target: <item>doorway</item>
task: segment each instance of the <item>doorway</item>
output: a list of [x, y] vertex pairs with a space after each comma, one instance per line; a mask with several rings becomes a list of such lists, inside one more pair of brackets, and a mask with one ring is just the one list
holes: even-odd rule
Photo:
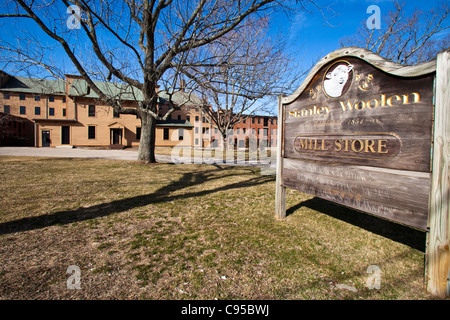
[[111, 144], [114, 145], [121, 145], [122, 143], [122, 129], [111, 129]]
[[42, 131], [42, 147], [50, 147], [51, 142], [50, 137], [50, 131]]
[[68, 126], [62, 126], [61, 129], [61, 144], [66, 145], [70, 144], [70, 127]]

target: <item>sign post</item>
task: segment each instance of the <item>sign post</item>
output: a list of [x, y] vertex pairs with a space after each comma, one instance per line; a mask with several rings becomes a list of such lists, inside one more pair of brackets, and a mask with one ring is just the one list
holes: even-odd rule
[[450, 75], [449, 52], [441, 53], [436, 60], [415, 66], [404, 66], [389, 62], [380, 56], [362, 48], [344, 48], [328, 54], [314, 67], [298, 90], [288, 97], [279, 97], [279, 120], [276, 195], [276, 216], [283, 219], [286, 215], [286, 188], [292, 188], [361, 211], [414, 228], [428, 232], [426, 279], [428, 291], [441, 297], [449, 296], [449, 235], [450, 229], [449, 206], [450, 126]]
[[426, 274], [427, 280], [427, 290], [437, 296], [442, 297], [446, 297], [450, 296], [450, 253], [449, 249], [450, 237], [450, 121], [450, 52], [444, 52], [438, 55], [437, 60], [435, 97], [434, 137], [433, 142], [433, 161], [432, 168], [430, 200], [429, 219], [429, 231], [428, 233]]

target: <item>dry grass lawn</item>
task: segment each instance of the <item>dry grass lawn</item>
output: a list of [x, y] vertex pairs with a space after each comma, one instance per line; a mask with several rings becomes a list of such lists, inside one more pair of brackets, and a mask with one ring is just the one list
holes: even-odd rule
[[[146, 164], [127, 161], [106, 160], [0, 157], [0, 299], [344, 299], [434, 299], [424, 291], [424, 251], [425, 237], [423, 233], [325, 202], [292, 190], [288, 191], [289, 216], [282, 221], [274, 218], [274, 176], [261, 175], [258, 168], [205, 165]], [[373, 264], [381, 269], [381, 289], [367, 288], [368, 268]], [[72, 265], [80, 267], [80, 290], [69, 290], [67, 268]]]

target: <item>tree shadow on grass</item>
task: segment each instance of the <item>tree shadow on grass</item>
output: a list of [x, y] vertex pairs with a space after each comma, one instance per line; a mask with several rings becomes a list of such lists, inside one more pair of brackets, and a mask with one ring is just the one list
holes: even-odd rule
[[306, 207], [351, 224], [395, 241], [409, 246], [422, 252], [425, 252], [426, 244], [426, 233], [422, 231], [405, 226], [359, 211], [335, 204], [326, 200], [318, 198], [312, 198], [289, 208], [286, 213], [288, 215], [292, 214], [297, 210], [303, 207]]
[[[212, 189], [181, 193], [182, 194], [171, 194], [175, 191], [198, 185], [218, 179], [222, 179], [243, 174], [235, 172], [235, 168], [216, 166], [216, 169], [185, 173], [180, 179], [162, 187], [153, 193], [139, 196], [116, 200], [88, 207], [81, 207], [77, 209], [57, 212], [50, 214], [46, 214], [34, 217], [28, 217], [3, 223], [0, 224], [0, 235], [8, 234], [39, 229], [55, 225], [62, 225], [103, 217], [141, 207], [151, 204], [162, 203], [177, 200], [204, 196], [218, 192], [255, 186], [274, 181], [274, 176], [256, 176], [247, 180], [225, 185]], [[225, 171], [225, 174], [216, 175], [218, 170]], [[255, 173], [255, 169], [246, 169], [251, 173]]]

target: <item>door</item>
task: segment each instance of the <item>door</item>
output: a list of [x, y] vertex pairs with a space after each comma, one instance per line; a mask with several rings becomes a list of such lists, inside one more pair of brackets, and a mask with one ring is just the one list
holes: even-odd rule
[[111, 144], [115, 145], [122, 144], [122, 129], [111, 129]]
[[70, 127], [68, 126], [62, 126], [61, 129], [61, 144], [65, 145], [70, 144]]
[[50, 139], [50, 131], [42, 131], [42, 147], [50, 147], [51, 140]]

